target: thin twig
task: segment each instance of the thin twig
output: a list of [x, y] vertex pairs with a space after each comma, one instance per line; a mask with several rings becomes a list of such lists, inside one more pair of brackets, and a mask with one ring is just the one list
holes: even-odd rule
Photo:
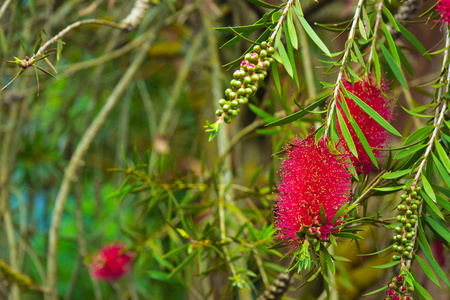
[[56, 281], [57, 279], [57, 244], [61, 219], [64, 208], [70, 189], [71, 185], [77, 169], [80, 165], [83, 157], [89, 148], [97, 134], [103, 126], [109, 114], [130, 82], [132, 81], [135, 74], [139, 69], [146, 56], [147, 52], [157, 35], [162, 24], [163, 17], [161, 15], [152, 29], [154, 34], [141, 47], [134, 60], [109, 97], [96, 118], [89, 127], [81, 139], [65, 171], [61, 186], [56, 200], [52, 216], [51, 225], [49, 233], [49, 247], [47, 260], [48, 264], [47, 266], [48, 278], [47, 282], [50, 295], [50, 299], [57, 299]]
[[110, 21], [95, 19], [88, 19], [84, 20], [78, 21], [70, 25], [65, 28], [52, 38], [49, 40], [39, 48], [37, 52], [29, 59], [29, 61], [33, 61], [35, 59], [45, 51], [51, 44], [55, 43], [71, 30], [86, 24], [92, 24], [108, 26], [119, 29], [125, 29], [124, 25], [115, 23]]
[[[422, 171], [426, 164], [428, 155], [430, 153], [436, 139], [437, 134], [442, 123], [444, 119], [445, 112], [447, 108], [447, 101], [443, 99], [443, 105], [439, 113], [435, 115], [433, 123], [435, 127], [432, 134], [428, 145], [424, 154], [423, 159], [417, 171], [417, 173], [412, 184], [416, 185], [422, 173]], [[444, 70], [449, 56], [449, 48], [447, 47], [450, 43], [450, 33], [447, 29], [446, 44], [446, 49], [443, 56], [443, 60], [442, 62]], [[447, 91], [450, 78], [450, 73], [447, 68], [447, 84], [439, 89], [438, 95], [442, 95], [441, 90]], [[419, 221], [414, 225], [414, 229], [415, 235], [411, 238], [411, 243], [414, 244], [417, 238]], [[412, 263], [412, 259], [406, 259], [405, 266], [408, 270]], [[419, 207], [418, 214], [420, 216], [422, 215], [423, 205], [422, 203]], [[448, 30], [448, 23], [445, 24]], [[437, 99], [439, 104], [440, 98]], [[438, 111], [438, 108], [435, 109]]]
[[373, 59], [373, 54], [375, 50], [376, 52], [376, 38], [381, 20], [382, 20], [382, 15], [384, 3], [384, 0], [380, 0], [378, 5], [377, 8], [377, 15], [375, 24], [373, 32], [373, 38], [370, 51], [368, 60], [367, 62], [366, 77], [368, 76], [369, 68], [371, 64]]
[[284, 11], [283, 11], [281, 16], [278, 21], [276, 26], [270, 37], [270, 40], [274, 40], [283, 22], [286, 17], [287, 13], [294, 2], [294, 0], [289, 0], [286, 4]]
[[[8, 121], [7, 131], [2, 141], [3, 144], [1, 156], [0, 177], [0, 213], [3, 218], [8, 246], [9, 250], [10, 264], [13, 271], [18, 272], [19, 270], [17, 251], [17, 245], [16, 245], [13, 219], [9, 205], [9, 184], [11, 160], [12, 157], [11, 150], [13, 143], [14, 136], [16, 135], [17, 123], [19, 112], [19, 103], [14, 103], [11, 108], [9, 122]], [[11, 299], [20, 299], [20, 294], [17, 285], [13, 283], [10, 293]]]
[[1, 19], [8, 6], [11, 2], [11, 0], [6, 0], [3, 4], [0, 9], [0, 19]]
[[365, 0], [359, 0], [353, 19], [353, 21], [348, 37], [346, 44], [346, 48], [341, 64], [337, 79], [335, 85], [334, 91], [329, 105], [329, 109], [326, 127], [324, 133], [324, 137], [327, 136], [331, 123], [334, 111], [336, 104], [337, 96], [339, 92], [341, 85], [341, 81], [347, 62], [353, 43], [355, 35], [357, 25], [361, 10], [362, 5]]

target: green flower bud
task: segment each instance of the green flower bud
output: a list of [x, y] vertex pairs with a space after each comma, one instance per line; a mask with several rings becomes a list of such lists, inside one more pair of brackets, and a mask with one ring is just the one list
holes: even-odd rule
[[261, 51], [261, 47], [259, 45], [255, 45], [253, 48], [253, 52], [254, 51], [258, 53]]
[[230, 108], [230, 105], [229, 104], [225, 104], [223, 107], [223, 111], [226, 112], [228, 112]]
[[216, 110], [216, 116], [219, 117], [223, 114], [223, 110]]
[[265, 41], [261, 42], [261, 47], [262, 49], [266, 49], [268, 44], [266, 43], [268, 42]]
[[237, 107], [239, 104], [237, 100], [233, 100], [231, 103], [232, 108], [233, 107]]

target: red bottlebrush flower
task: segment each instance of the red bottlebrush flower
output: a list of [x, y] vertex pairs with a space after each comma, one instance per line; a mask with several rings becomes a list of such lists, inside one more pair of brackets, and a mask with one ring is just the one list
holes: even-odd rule
[[111, 282], [119, 279], [127, 274], [131, 269], [130, 265], [132, 261], [134, 256], [134, 252], [123, 252], [126, 246], [121, 244], [112, 243], [103, 247], [97, 254], [99, 255], [93, 256], [93, 262], [90, 264], [92, 276], [101, 281], [109, 281]]
[[[278, 230], [278, 237], [285, 240], [291, 250], [299, 246], [303, 239], [295, 233], [309, 231], [308, 235], [312, 235], [323, 240], [329, 240], [329, 234], [337, 230], [336, 227], [340, 222], [331, 223], [332, 219], [341, 206], [350, 199], [351, 181], [352, 175], [347, 168], [349, 164], [349, 156], [345, 153], [343, 154], [331, 149], [328, 145], [329, 140], [323, 139], [316, 144], [314, 136], [310, 136], [303, 140], [294, 137], [290, 146], [286, 148], [288, 158], [283, 161], [280, 170], [281, 181], [277, 187], [278, 192], [274, 212], [275, 225]], [[321, 224], [320, 210], [322, 205], [326, 218], [326, 224]]]
[[[393, 113], [394, 103], [393, 99], [385, 95], [391, 91], [383, 82], [379, 88], [372, 80], [370, 76], [363, 81], [354, 82], [353, 87], [351, 82], [345, 81], [343, 83], [344, 88], [357, 96], [385, 119], [390, 122], [393, 118]], [[370, 147], [375, 148], [384, 148], [389, 139], [389, 132], [380, 125], [357, 105], [352, 99], [345, 97], [345, 101], [351, 115], [363, 133]], [[375, 168], [369, 156], [368, 156], [351, 124], [346, 117], [341, 106], [342, 100], [339, 96], [336, 108], [340, 110], [354, 142], [359, 157], [357, 158], [351, 154], [351, 160], [358, 174], [364, 173], [367, 174]], [[373, 149], [374, 157], [379, 158], [385, 154], [382, 151]], [[339, 124], [337, 123], [339, 135], [342, 141], [344, 140]], [[344, 143], [345, 150], [349, 151], [347, 144]]]
[[[434, 9], [437, 11], [443, 22], [449, 22], [450, 20], [450, 0], [440, 0], [439, 3], [437, 3]], [[436, 0], [435, 2], [437, 2]]]

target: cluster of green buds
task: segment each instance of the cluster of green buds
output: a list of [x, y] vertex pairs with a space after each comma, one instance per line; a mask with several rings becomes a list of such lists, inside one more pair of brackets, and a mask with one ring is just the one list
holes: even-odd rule
[[393, 277], [391, 281], [388, 285], [387, 297], [383, 300], [413, 300], [413, 297], [409, 296], [408, 294], [409, 292], [413, 292], [414, 290], [413, 286], [406, 286], [405, 274], [400, 274], [398, 275]]
[[395, 228], [396, 235], [392, 238], [394, 243], [393, 248], [394, 254], [392, 258], [395, 261], [401, 261], [401, 270], [399, 274], [393, 277], [388, 286], [387, 296], [384, 300], [414, 300], [408, 293], [414, 291], [414, 287], [409, 285], [408, 284], [405, 279], [407, 275], [405, 270], [407, 267], [406, 261], [412, 260], [414, 252], [415, 240], [416, 231], [415, 230], [419, 217], [419, 209], [422, 203], [422, 198], [420, 195], [421, 187], [414, 185], [410, 187], [404, 187], [405, 193], [401, 195], [401, 203], [396, 207], [400, 214], [396, 217], [396, 221], [401, 223], [401, 225]]
[[402, 202], [397, 207], [399, 214], [396, 218], [396, 221], [401, 223], [401, 225], [395, 228], [396, 235], [393, 238], [394, 244], [393, 249], [396, 254], [392, 257], [394, 261], [405, 260], [411, 260], [413, 255], [415, 235], [416, 234], [415, 229], [417, 221], [418, 223], [419, 214], [418, 210], [421, 205], [422, 201], [420, 194], [421, 188], [413, 185], [409, 188], [405, 188], [405, 194], [401, 195]]
[[222, 118], [226, 123], [230, 123], [233, 117], [236, 117], [240, 111], [241, 105], [248, 103], [249, 97], [257, 91], [259, 85], [267, 75], [267, 70], [273, 61], [274, 48], [270, 44], [269, 42], [264, 41], [259, 45], [255, 45], [250, 53], [247, 53], [240, 65], [240, 69], [235, 71], [233, 74], [233, 78], [230, 83], [231, 87], [226, 90], [225, 93], [226, 98], [218, 101], [222, 109], [217, 110], [216, 113], [217, 117]]

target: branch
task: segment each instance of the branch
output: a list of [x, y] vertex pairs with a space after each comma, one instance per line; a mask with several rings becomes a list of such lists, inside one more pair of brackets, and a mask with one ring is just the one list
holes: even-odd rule
[[286, 4], [286, 5], [281, 17], [280, 17], [274, 30], [269, 39], [272, 40], [274, 40], [283, 22], [286, 17], [287, 13], [292, 5], [293, 5], [294, 0], [289, 0]]
[[60, 39], [71, 30], [86, 24], [92, 24], [108, 26], [117, 29], [130, 31], [136, 29], [142, 21], [150, 7], [149, 0], [136, 0], [134, 5], [130, 13], [125, 17], [121, 23], [117, 23], [105, 20], [95, 19], [90, 19], [78, 21], [70, 25], [65, 28], [39, 48], [37, 52], [31, 57], [31, 61], [40, 55], [52, 44], [56, 42]]
[[365, 0], [359, 0], [355, 12], [350, 32], [349, 33], [348, 39], [346, 43], [346, 49], [342, 61], [336, 82], [335, 87], [332, 98], [330, 104], [329, 110], [326, 127], [324, 132], [324, 136], [327, 136], [329, 128], [331, 124], [332, 119], [334, 110], [336, 105], [336, 101], [341, 85], [341, 81], [346, 65], [353, 43], [355, 35], [357, 25], [361, 10], [362, 5]]

